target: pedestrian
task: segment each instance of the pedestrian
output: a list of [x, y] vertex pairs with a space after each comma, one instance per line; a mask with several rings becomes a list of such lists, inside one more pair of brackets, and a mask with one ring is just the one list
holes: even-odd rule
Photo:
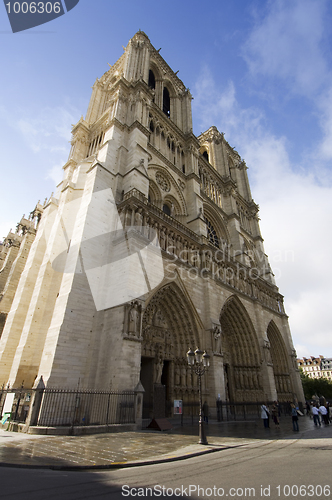
[[294, 404], [292, 404], [291, 407], [291, 412], [293, 428], [293, 431], [299, 431], [298, 419], [298, 415], [297, 410]]
[[312, 409], [313, 411], [313, 406], [315, 406], [312, 400], [310, 403], [310, 419], [313, 419], [313, 413]]
[[317, 425], [321, 426], [320, 418], [320, 414], [318, 409], [318, 405], [313, 404], [312, 408], [312, 412], [314, 424], [316, 427]]
[[269, 418], [270, 414], [268, 409], [266, 405], [264, 404], [262, 404], [261, 407], [261, 417], [263, 420], [264, 424], [264, 428], [269, 428]]
[[276, 405], [278, 412], [278, 416], [280, 419], [281, 415], [281, 406], [279, 402], [277, 401], [276, 400]]
[[306, 413], [307, 417], [309, 415], [310, 417], [311, 407], [310, 409], [310, 404], [307, 400], [306, 403]]
[[279, 428], [279, 410], [277, 401], [274, 401], [272, 408], [272, 418], [277, 428]]
[[322, 420], [323, 420], [325, 425], [329, 425], [329, 420], [328, 411], [325, 405], [322, 404], [318, 409], [319, 412], [322, 416]]
[[204, 403], [202, 409], [202, 410], [204, 421], [205, 422], [208, 424], [209, 407], [206, 400], [205, 402], [204, 400]]

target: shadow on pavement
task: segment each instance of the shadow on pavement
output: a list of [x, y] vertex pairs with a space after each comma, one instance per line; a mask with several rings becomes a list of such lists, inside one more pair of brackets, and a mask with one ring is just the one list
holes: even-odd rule
[[[125, 484], [119, 485], [117, 480], [112, 483], [112, 480], [94, 472], [71, 472], [48, 470], [40, 470], [5, 468], [0, 468], [0, 474], [1, 494], [2, 498], [23, 498], [26, 500], [43, 500], [50, 498], [65, 500], [72, 500], [76, 498], [117, 500], [119, 499], [137, 497], [146, 498], [150, 498], [154, 496], [162, 496], [173, 499], [178, 498], [184, 498], [180, 489], [174, 492], [171, 488], [167, 491], [165, 490], [164, 495], [159, 494], [158, 485], [153, 486], [141, 484], [133, 489]], [[157, 488], [154, 495], [152, 493], [155, 488]]]

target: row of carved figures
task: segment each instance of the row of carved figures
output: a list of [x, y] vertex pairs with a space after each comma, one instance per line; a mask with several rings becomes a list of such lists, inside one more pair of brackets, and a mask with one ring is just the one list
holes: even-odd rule
[[275, 379], [276, 389], [278, 393], [291, 393], [291, 384], [290, 380], [289, 375], [275, 375]]
[[236, 388], [242, 390], [262, 390], [262, 377], [260, 373], [256, 370], [247, 369], [237, 367], [239, 368], [234, 369], [234, 380]]
[[198, 270], [211, 273], [214, 278], [225, 283], [247, 295], [256, 298], [268, 307], [279, 312], [283, 312], [283, 307], [280, 297], [271, 293], [267, 293], [262, 283], [256, 279], [259, 273], [255, 270], [244, 268], [238, 263], [231, 260], [229, 245], [225, 244], [222, 249], [201, 249], [200, 245], [194, 243], [173, 230], [156, 221], [156, 219], [143, 209], [135, 207], [127, 206], [121, 210], [120, 217], [124, 228], [133, 227], [151, 242], [157, 245], [171, 256], [174, 263], [179, 259], [180, 262], [187, 264]]
[[220, 188], [216, 183], [215, 179], [204, 170], [200, 167], [199, 171], [201, 182], [201, 186], [204, 193], [217, 205], [221, 208], [222, 208], [222, 197], [221, 192], [222, 192]]

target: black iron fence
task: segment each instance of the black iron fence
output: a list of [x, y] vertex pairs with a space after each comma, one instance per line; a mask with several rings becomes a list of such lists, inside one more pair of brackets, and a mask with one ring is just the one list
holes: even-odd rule
[[[253, 420], [261, 418], [261, 408], [262, 404], [267, 404], [271, 411], [273, 402], [265, 403], [267, 402], [237, 402], [235, 403], [218, 400], [217, 399], [215, 407], [209, 407], [208, 418], [212, 417], [218, 421], [234, 421]], [[198, 401], [183, 401], [182, 406], [181, 425], [191, 425], [197, 421], [199, 417], [200, 407]], [[279, 412], [279, 416], [284, 415], [291, 415], [291, 402], [280, 402], [278, 408]]]
[[[243, 402], [234, 403], [218, 400], [216, 401], [217, 415], [217, 421], [225, 421], [248, 420], [256, 419], [261, 417], [261, 405], [266, 404], [271, 410], [273, 402]], [[291, 415], [291, 402], [280, 402], [278, 405], [279, 416], [284, 415]]]
[[[59, 426], [71, 426], [124, 424], [135, 423], [135, 408], [137, 393], [133, 391], [104, 391], [82, 390], [58, 389], [46, 388], [39, 391], [40, 396], [38, 412], [34, 419], [33, 425], [50, 427]], [[0, 414], [3, 415], [5, 410], [10, 413], [9, 420], [21, 423], [26, 422], [30, 409], [30, 405], [37, 390], [33, 389], [28, 389], [1, 389], [0, 394]]]
[[11, 420], [19, 423], [23, 423], [25, 422], [30, 409], [30, 404], [33, 392], [33, 389], [28, 390], [22, 388], [18, 389], [0, 389], [0, 416], [4, 416], [5, 413], [6, 417]]
[[37, 425], [41, 426], [82, 425], [101, 425], [135, 423], [135, 392], [129, 392], [76, 391], [72, 390], [45, 389], [38, 419]]

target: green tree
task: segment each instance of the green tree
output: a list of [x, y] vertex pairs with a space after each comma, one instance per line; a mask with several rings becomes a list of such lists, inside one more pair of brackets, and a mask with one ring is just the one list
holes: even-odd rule
[[310, 378], [307, 374], [300, 370], [301, 379], [304, 393], [306, 400], [310, 400], [315, 394], [319, 397], [323, 396], [327, 399], [332, 399], [332, 382], [325, 378]]

